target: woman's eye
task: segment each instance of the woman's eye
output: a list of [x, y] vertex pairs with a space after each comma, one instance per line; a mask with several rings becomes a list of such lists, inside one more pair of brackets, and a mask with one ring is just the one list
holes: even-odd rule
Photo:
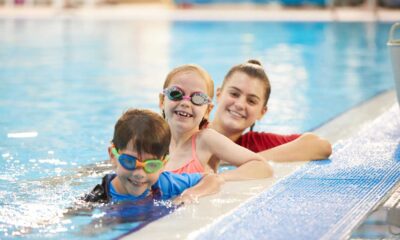
[[249, 99], [248, 102], [250, 105], [257, 105], [258, 103], [258, 101], [253, 99]]
[[229, 94], [233, 97], [238, 97], [241, 95], [237, 92], [232, 92]]

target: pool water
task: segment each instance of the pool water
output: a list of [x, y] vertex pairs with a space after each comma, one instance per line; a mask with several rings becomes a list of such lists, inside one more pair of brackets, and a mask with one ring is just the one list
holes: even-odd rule
[[[351, 108], [394, 86], [389, 56], [386, 44], [390, 23], [261, 22], [121, 21], [108, 21], [57, 19], [46, 20], [0, 19], [0, 223], [0, 238], [76, 238], [77, 229], [82, 229], [94, 219], [89, 216], [79, 216], [72, 218], [62, 218], [64, 209], [71, 206], [75, 199], [99, 183], [104, 171], [90, 171], [91, 167], [110, 169], [104, 162], [107, 158], [107, 147], [111, 138], [114, 124], [121, 113], [130, 107], [148, 108], [158, 112], [158, 95], [161, 91], [165, 75], [175, 66], [186, 63], [196, 63], [202, 66], [213, 76], [216, 86], [220, 86], [224, 76], [231, 66], [253, 58], [260, 60], [264, 65], [272, 84], [272, 91], [268, 114], [256, 126], [256, 130], [283, 133], [293, 133], [313, 130]], [[101, 233], [96, 238], [108, 238], [118, 236], [133, 226], [129, 225]]]

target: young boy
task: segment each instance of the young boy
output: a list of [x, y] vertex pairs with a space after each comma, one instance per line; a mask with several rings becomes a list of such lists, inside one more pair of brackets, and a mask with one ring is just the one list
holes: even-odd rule
[[148, 110], [131, 109], [124, 113], [116, 123], [112, 142], [113, 144], [108, 150], [111, 161], [115, 169], [115, 174], [108, 174], [103, 178], [102, 183], [96, 186], [91, 192], [84, 197], [84, 201], [106, 203], [110, 202], [135, 201], [147, 198], [162, 199], [167, 199], [178, 197], [174, 200], [175, 204], [194, 202], [199, 197], [211, 194], [217, 192], [223, 180], [216, 175], [205, 175], [197, 173], [193, 174], [175, 174], [168, 172], [163, 172], [164, 166], [168, 159], [166, 157], [168, 151], [171, 135], [169, 127], [162, 117], [155, 113]]

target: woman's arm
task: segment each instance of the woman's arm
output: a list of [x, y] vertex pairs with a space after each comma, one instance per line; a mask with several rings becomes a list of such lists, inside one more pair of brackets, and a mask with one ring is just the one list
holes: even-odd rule
[[216, 174], [207, 174], [201, 179], [199, 183], [192, 187], [187, 189], [179, 196], [173, 200], [173, 203], [177, 205], [190, 203], [197, 202], [199, 197], [214, 194], [220, 191], [220, 187], [224, 182], [224, 178]]
[[298, 138], [292, 141], [270, 149], [263, 151], [259, 152], [265, 159], [274, 161], [275, 162], [282, 162], [305, 161], [327, 159], [331, 155], [332, 149], [331, 145], [328, 140], [323, 139], [312, 133], [304, 133]]
[[226, 181], [241, 180], [246, 180], [264, 178], [272, 176], [273, 172], [272, 167], [265, 161], [263, 157], [245, 148], [240, 146], [233, 142], [228, 138], [212, 129], [203, 129], [199, 135], [199, 145], [205, 146], [212, 156], [223, 161], [233, 165], [238, 166], [236, 169], [227, 171], [220, 174]]

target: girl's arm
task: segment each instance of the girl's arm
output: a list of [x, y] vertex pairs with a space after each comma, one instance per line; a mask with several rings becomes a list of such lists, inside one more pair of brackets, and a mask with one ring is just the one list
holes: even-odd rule
[[179, 196], [173, 200], [173, 203], [177, 205], [198, 202], [198, 198], [204, 196], [213, 194], [219, 192], [221, 186], [224, 182], [224, 178], [216, 174], [207, 174], [201, 179], [199, 183], [192, 187], [187, 189]]
[[258, 153], [266, 159], [278, 162], [305, 161], [327, 159], [331, 155], [332, 151], [331, 145], [328, 140], [323, 139], [312, 133], [304, 133], [298, 138], [292, 141], [282, 145], [263, 151]]
[[199, 145], [204, 146], [206, 149], [201, 150], [207, 150], [215, 157], [238, 167], [236, 169], [224, 172], [220, 174], [226, 181], [241, 180], [246, 180], [264, 178], [272, 176], [273, 172], [272, 168], [263, 157], [245, 148], [240, 146], [233, 142], [228, 138], [212, 129], [203, 129], [199, 135]]

